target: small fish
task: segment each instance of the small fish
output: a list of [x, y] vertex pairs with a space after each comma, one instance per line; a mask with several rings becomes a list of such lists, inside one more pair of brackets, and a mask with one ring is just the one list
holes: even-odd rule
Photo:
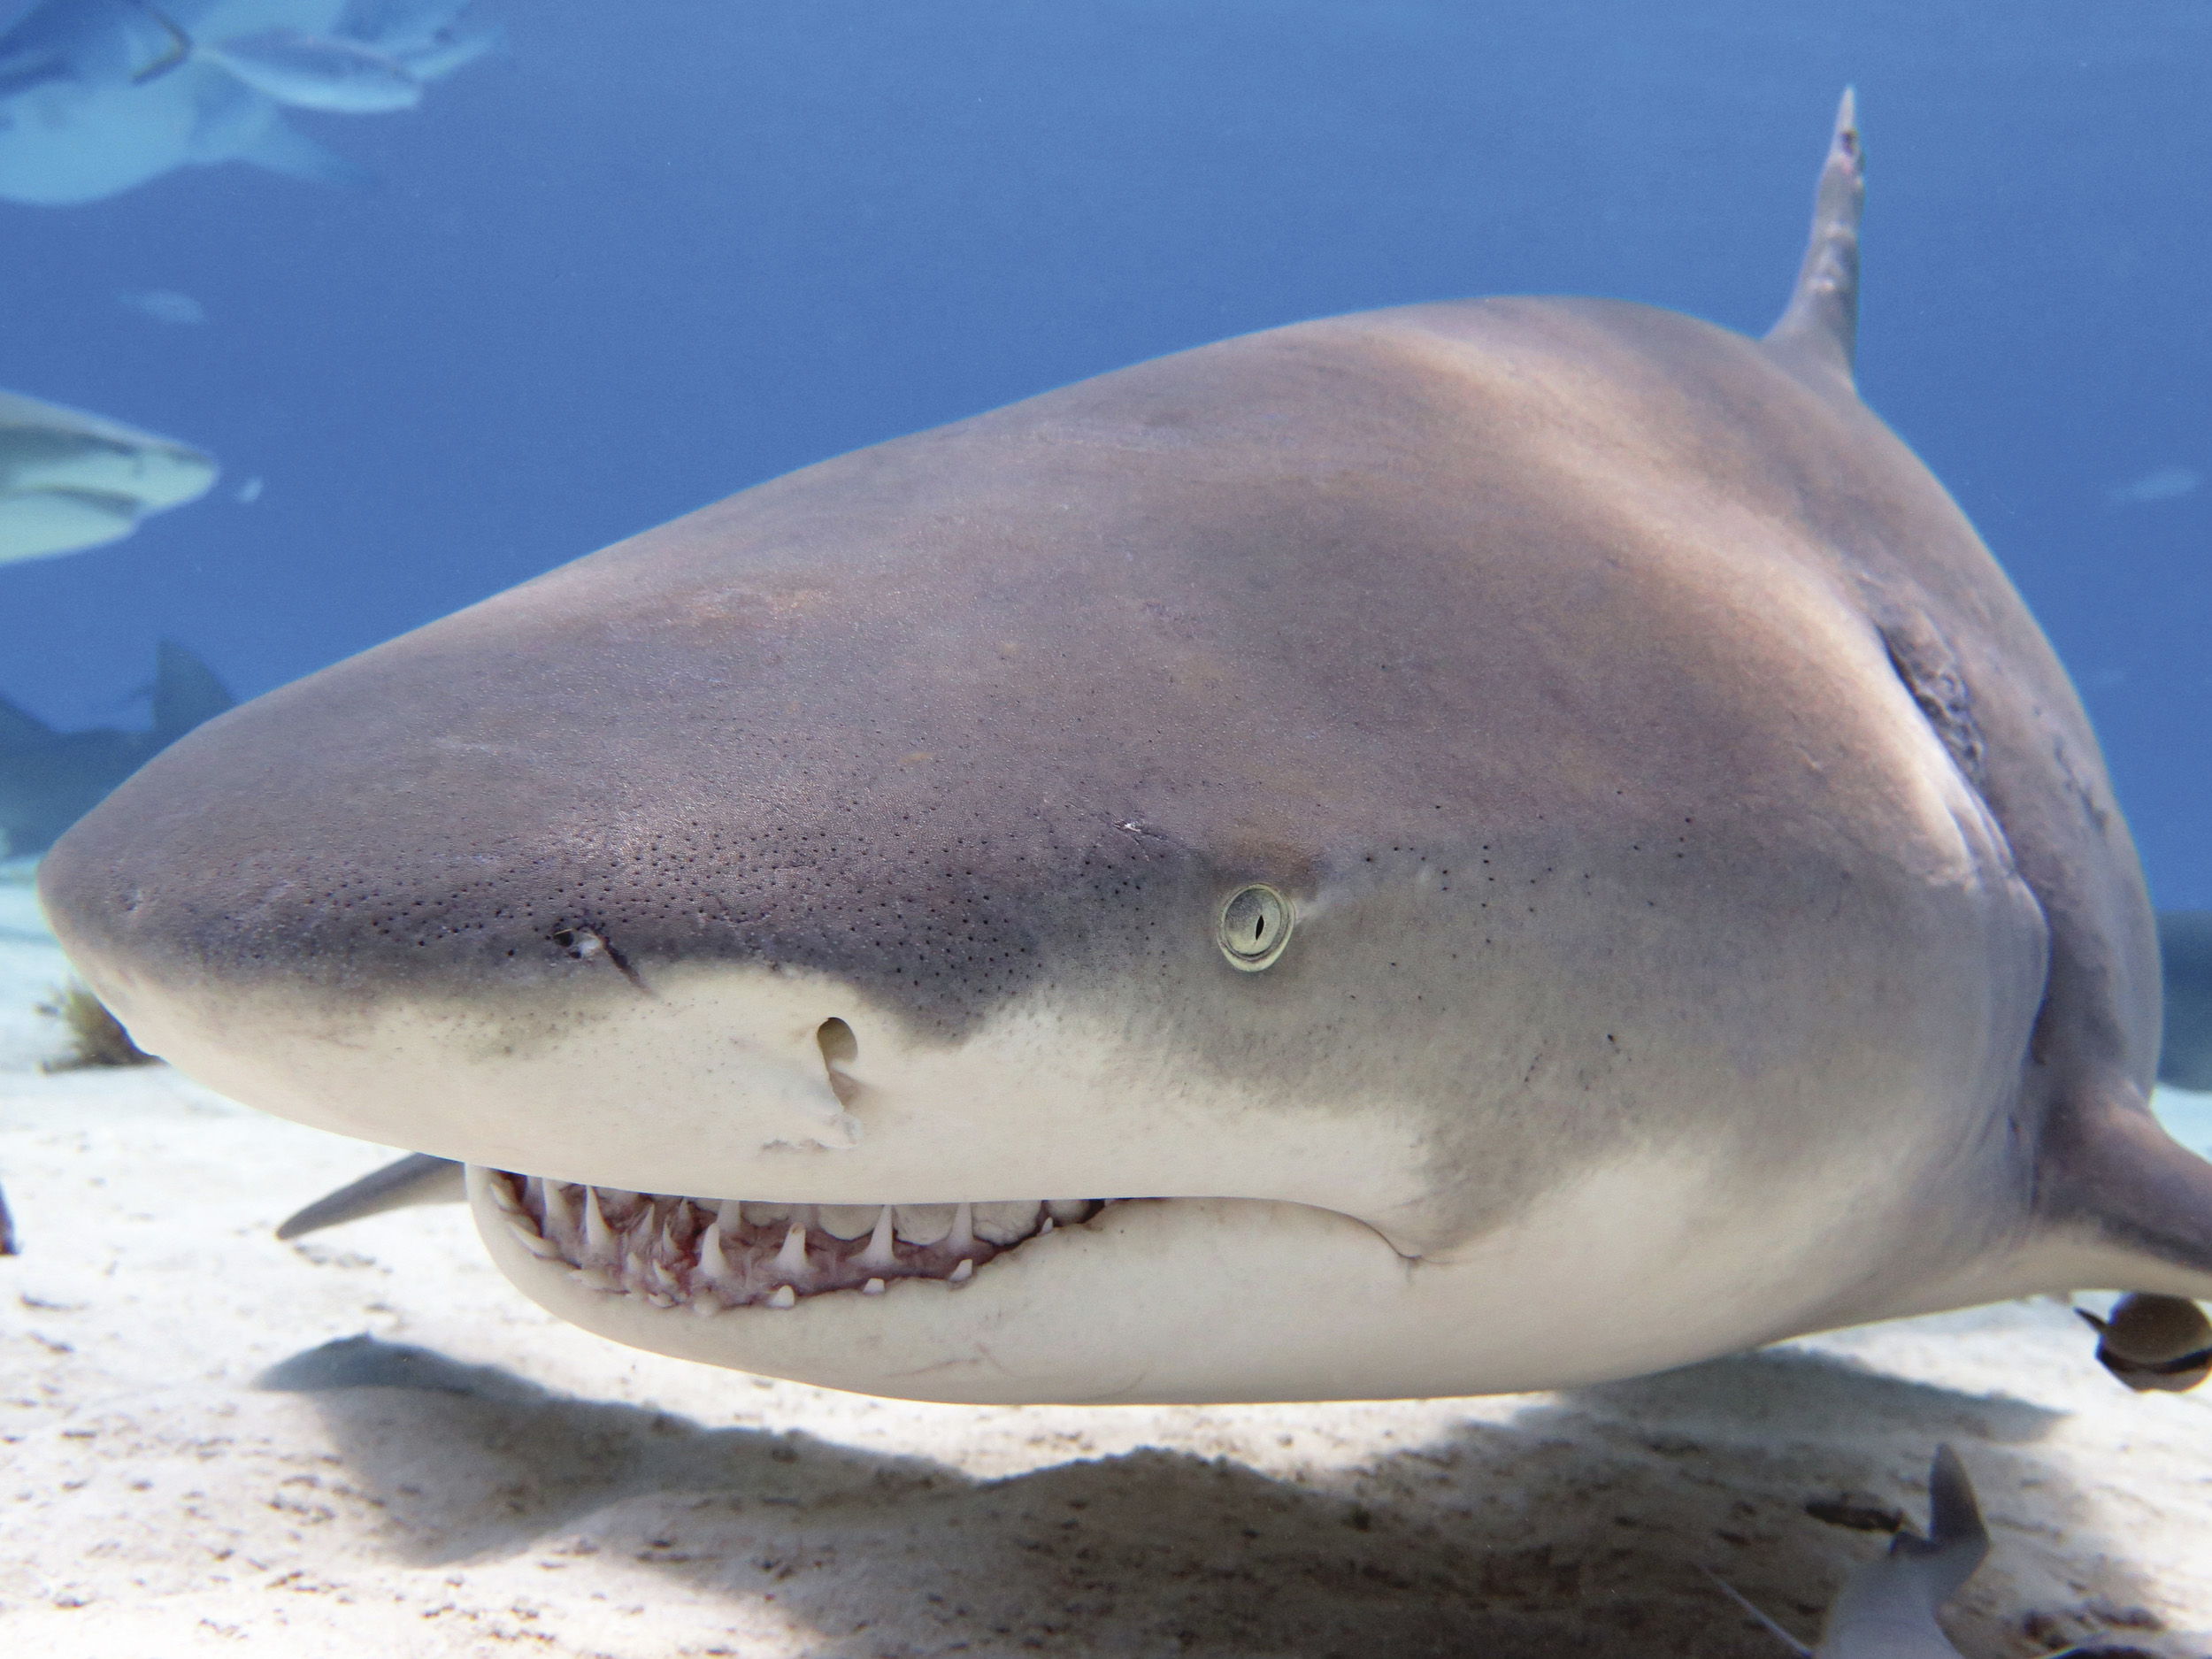
[[2199, 472], [2187, 467], [2171, 466], [2153, 471], [2130, 482], [2112, 488], [2107, 493], [2108, 506], [2116, 508], [2147, 504], [2177, 499], [2196, 491], [2202, 480]]
[[189, 296], [176, 290], [158, 289], [119, 292], [117, 299], [123, 306], [151, 320], [176, 326], [199, 326], [208, 322], [208, 314], [200, 302]]
[[2101, 1335], [2095, 1357], [2116, 1378], [2134, 1391], [2184, 1392], [2198, 1386], [2212, 1372], [2212, 1323], [2194, 1301], [2159, 1294], [2130, 1294], [2116, 1303], [2107, 1319], [2078, 1309], [2076, 1312]]
[[247, 478], [234, 493], [234, 499], [238, 504], [250, 505], [258, 501], [264, 493], [265, 482], [262, 477], [257, 475]]
[[211, 43], [194, 42], [193, 57], [218, 67], [281, 105], [330, 113], [373, 114], [413, 108], [423, 96], [423, 81], [400, 62], [360, 42], [290, 28], [277, 28]]
[[1934, 1616], [1980, 1567], [1990, 1542], [1966, 1469], [1947, 1443], [1938, 1447], [1930, 1473], [1931, 1527], [1925, 1539], [1907, 1530], [1897, 1534], [1886, 1553], [1855, 1571], [1829, 1608], [1817, 1646], [1808, 1647], [1717, 1575], [1708, 1574], [1722, 1590], [1803, 1659], [1962, 1659]]

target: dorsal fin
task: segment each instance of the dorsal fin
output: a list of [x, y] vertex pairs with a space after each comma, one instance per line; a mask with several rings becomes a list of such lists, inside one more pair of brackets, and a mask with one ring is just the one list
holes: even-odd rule
[[1858, 312], [1859, 230], [1864, 195], [1863, 161], [1852, 88], [1842, 94], [1831, 144], [1818, 184], [1811, 234], [1794, 290], [1783, 314], [1766, 336], [1766, 342], [1800, 374], [1809, 369], [1840, 375], [1847, 386], [1853, 386]]
[[163, 640], [157, 645], [157, 674], [152, 692], [153, 735], [164, 745], [234, 705], [234, 699], [211, 670], [193, 653], [173, 641]]
[[35, 717], [16, 706], [4, 697], [0, 697], [0, 748], [27, 747], [52, 735], [51, 729]]
[[[1931, 1515], [1930, 1539], [1938, 1548], [1980, 1551], [1973, 1556], [1977, 1563], [1986, 1552], [1989, 1540], [1975, 1493], [1962, 1463], [1948, 1443], [1939, 1444], [1932, 1465], [1930, 1479]], [[1961, 1583], [1972, 1570], [1960, 1575]]]

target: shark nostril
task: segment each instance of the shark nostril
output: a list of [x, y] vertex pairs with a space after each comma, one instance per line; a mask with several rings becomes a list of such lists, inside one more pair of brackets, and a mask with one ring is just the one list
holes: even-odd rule
[[841, 1018], [833, 1017], [822, 1022], [818, 1028], [817, 1040], [826, 1063], [833, 1067], [849, 1064], [857, 1057], [858, 1047], [856, 1038], [849, 1024]]
[[817, 1041], [824, 1061], [827, 1080], [841, 1105], [850, 1108], [861, 1087], [843, 1069], [857, 1059], [858, 1041], [849, 1025], [841, 1018], [833, 1017], [822, 1022], [816, 1032]]

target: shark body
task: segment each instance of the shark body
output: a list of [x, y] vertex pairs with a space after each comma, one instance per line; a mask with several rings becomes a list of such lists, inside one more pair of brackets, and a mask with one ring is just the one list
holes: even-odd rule
[[471, 1205], [500, 1266], [555, 1312], [638, 1347], [849, 1388], [949, 1401], [1164, 1401], [1426, 1395], [1559, 1386], [1678, 1364], [1809, 1330], [2044, 1290], [2106, 1285], [2183, 1295], [2212, 1290], [2212, 1169], [2166, 1139], [2145, 1106], [2159, 1046], [2158, 953], [2139, 867], [2085, 718], [2056, 658], [1970, 524], [1854, 390], [1860, 154], [1847, 99], [1790, 308], [1765, 341], [1629, 303], [1517, 298], [1426, 305], [1302, 324], [1190, 351], [807, 469], [585, 559], [232, 711], [165, 752], [65, 838], [42, 869], [43, 901], [76, 965], [142, 1044], [239, 1100], [467, 1165]]

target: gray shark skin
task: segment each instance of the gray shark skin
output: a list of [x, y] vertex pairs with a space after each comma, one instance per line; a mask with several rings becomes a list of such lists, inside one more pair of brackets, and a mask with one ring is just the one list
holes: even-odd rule
[[2178, 1087], [2200, 1091], [2212, 1090], [2212, 910], [2161, 912], [2157, 919], [2162, 968], [2165, 1014], [2158, 1071], [2159, 1081]]
[[195, 726], [231, 707], [234, 700], [220, 681], [193, 653], [170, 641], [157, 646], [151, 726], [142, 732], [101, 727], [59, 733], [0, 697], [0, 853], [17, 856], [41, 851], [149, 759]]
[[1520, 297], [1427, 304], [1295, 325], [1157, 360], [801, 471], [595, 555], [228, 712], [162, 755], [58, 842], [41, 870], [42, 899], [75, 965], [144, 1046], [232, 1097], [310, 1123], [467, 1164], [471, 1208], [502, 1270], [557, 1314], [638, 1347], [862, 1391], [962, 1401], [1234, 1401], [1503, 1392], [1629, 1375], [1844, 1324], [2058, 1288], [2212, 1294], [2212, 1169], [2167, 1139], [2146, 1108], [2159, 1044], [2159, 958], [2138, 861], [2078, 701], [2040, 631], [1954, 503], [1854, 390], [1861, 154], [1846, 99], [1794, 296], [1766, 341], [1632, 303]]
[[143, 516], [189, 503], [206, 492], [219, 475], [213, 458], [188, 446], [96, 416], [0, 390], [0, 564], [74, 551], [114, 541], [130, 534]]

